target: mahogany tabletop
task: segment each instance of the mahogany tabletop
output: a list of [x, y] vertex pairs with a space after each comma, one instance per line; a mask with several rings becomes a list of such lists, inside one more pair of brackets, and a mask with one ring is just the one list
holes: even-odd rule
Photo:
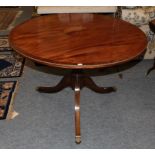
[[147, 45], [147, 39], [144, 33], [140, 29], [133, 25], [125, 21], [109, 16], [101, 14], [55, 14], [53, 15], [46, 15], [37, 17], [29, 20], [19, 25], [12, 30], [10, 34], [9, 39], [11, 47], [15, 50], [20, 54], [24, 56], [40, 63], [55, 67], [65, 68], [70, 69], [88, 69], [93, 68], [108, 67], [125, 62], [129, 61], [135, 58], [143, 53]]

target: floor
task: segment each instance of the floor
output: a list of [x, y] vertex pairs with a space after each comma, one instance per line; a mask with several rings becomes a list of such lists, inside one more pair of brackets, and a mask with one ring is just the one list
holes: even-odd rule
[[45, 67], [36, 67], [33, 62], [27, 61], [24, 69], [24, 73], [22, 77], [18, 78], [19, 82], [19, 87], [15, 101], [15, 110], [21, 114], [18, 117], [11, 121], [0, 121], [0, 148], [77, 148], [104, 148], [108, 149], [129, 148], [155, 148], [155, 103], [154, 105], [155, 97], [154, 93], [155, 91], [155, 73], [153, 72], [147, 77], [145, 77], [145, 73], [152, 63], [151, 60], [145, 60], [132, 67], [129, 69], [122, 71], [123, 79], [119, 78], [118, 73], [109, 74], [102, 76], [93, 77], [97, 84], [103, 86], [117, 86], [117, 92], [115, 93], [100, 95], [102, 94], [97, 94], [86, 88], [82, 90], [81, 97], [81, 120], [82, 142], [79, 146], [74, 143], [74, 95], [72, 90], [68, 88], [56, 94], [40, 94], [35, 90], [38, 85], [54, 85], [62, 78], [55, 71]]
[[[74, 143], [74, 92], [69, 88], [55, 94], [40, 94], [35, 90], [37, 86], [44, 85], [55, 85], [61, 78], [62, 71], [56, 71], [47, 67], [36, 67], [33, 62], [27, 60], [24, 68], [24, 72], [22, 76], [14, 79], [19, 80], [19, 88], [15, 100], [15, 110], [21, 114], [13, 120], [9, 121], [0, 121], [0, 148], [7, 149], [5, 148], [20, 149], [36, 149], [38, 148], [43, 149], [47, 148], [52, 149], [91, 149], [89, 148], [98, 149], [155, 149], [155, 94], [154, 96], [155, 88], [155, 71], [151, 72], [147, 78], [145, 75], [148, 69], [152, 66], [153, 60], [144, 60], [120, 72], [103, 71], [104, 76], [93, 76], [94, 81], [99, 85], [104, 86], [117, 86], [117, 92], [109, 94], [104, 94], [104, 95], [95, 93], [88, 89], [84, 88], [81, 93], [81, 121], [82, 143], [78, 145]], [[123, 77], [121, 79], [117, 74], [122, 73]]]

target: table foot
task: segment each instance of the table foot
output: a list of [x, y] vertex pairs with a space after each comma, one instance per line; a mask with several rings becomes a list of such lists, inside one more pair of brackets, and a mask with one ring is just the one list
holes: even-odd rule
[[153, 69], [154, 71], [155, 69], [155, 59], [154, 57], [154, 62], [152, 67], [149, 69], [148, 70], [146, 74], [147, 77]]
[[114, 87], [100, 87], [95, 84], [93, 80], [89, 77], [88, 76], [85, 80], [85, 86], [95, 92], [100, 93], [109, 93], [117, 91], [116, 90], [116, 88]]
[[154, 70], [155, 70], [155, 66], [154, 66], [149, 69], [148, 70], [146, 74], [147, 77], [150, 73], [151, 72]]
[[75, 140], [76, 144], [80, 144], [81, 142], [81, 136], [75, 136]]

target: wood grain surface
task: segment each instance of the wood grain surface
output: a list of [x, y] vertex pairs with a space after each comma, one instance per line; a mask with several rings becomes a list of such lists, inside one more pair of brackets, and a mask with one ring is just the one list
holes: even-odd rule
[[55, 67], [65, 68], [72, 69], [89, 69], [94, 68], [107, 67], [126, 62], [135, 58], [144, 52], [147, 45], [147, 39], [144, 33], [140, 29], [133, 25], [122, 20], [114, 18], [110, 16], [106, 16], [102, 14], [56, 14], [54, 15], [50, 15], [40, 16], [29, 20], [19, 25], [12, 30], [9, 37], [10, 44], [12, 48], [22, 55], [35, 61], [44, 64]]

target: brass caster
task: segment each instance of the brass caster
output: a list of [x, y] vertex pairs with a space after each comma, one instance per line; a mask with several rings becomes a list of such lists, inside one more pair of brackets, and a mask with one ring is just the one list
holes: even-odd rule
[[76, 136], [75, 139], [76, 144], [80, 144], [81, 142], [81, 136]]

